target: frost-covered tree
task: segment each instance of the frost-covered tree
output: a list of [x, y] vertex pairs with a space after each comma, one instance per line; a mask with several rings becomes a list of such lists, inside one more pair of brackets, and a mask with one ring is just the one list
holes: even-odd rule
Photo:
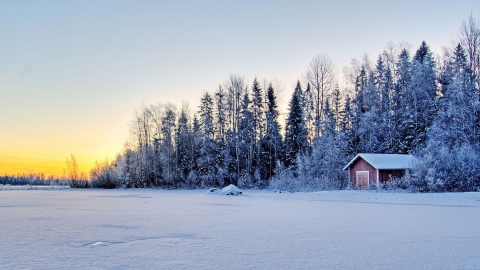
[[156, 179], [157, 183], [155, 185], [161, 184], [167, 186], [172, 186], [176, 184], [177, 180], [177, 167], [174, 143], [175, 125], [176, 118], [175, 107], [172, 105], [170, 105], [165, 107], [165, 112], [161, 120], [162, 122], [161, 134], [160, 139], [155, 141], [156, 142], [155, 147], [156, 155], [159, 156], [159, 164], [158, 164], [161, 168], [161, 179]]
[[206, 92], [201, 99], [201, 101], [199, 109], [199, 114], [201, 123], [202, 131], [204, 134], [204, 138], [206, 138], [213, 139], [215, 131], [214, 126], [214, 120], [213, 101], [212, 96], [207, 92]]
[[441, 85], [442, 96], [439, 102], [439, 108], [438, 115], [428, 133], [428, 142], [422, 156], [421, 161], [413, 177], [413, 186], [422, 191], [471, 191], [480, 189], [480, 148], [476, 138], [477, 123], [475, 115], [478, 111], [478, 99], [475, 95], [477, 91], [471, 69], [469, 68], [464, 48], [459, 44], [454, 50], [450, 60], [443, 70]]
[[361, 86], [360, 93], [363, 97], [363, 105], [361, 109], [356, 111], [361, 114], [356, 116], [359, 118], [359, 129], [360, 143], [359, 147], [361, 152], [374, 153], [379, 153], [381, 146], [380, 138], [381, 134], [380, 129], [382, 125], [380, 111], [381, 104], [380, 93], [375, 80], [374, 73], [371, 72], [366, 80], [366, 84]]
[[75, 188], [86, 188], [88, 187], [88, 183], [87, 179], [85, 175], [79, 171], [79, 167], [76, 158], [73, 154], [70, 154], [70, 156], [67, 156], [65, 162], [65, 166], [64, 170], [65, 176], [70, 187]]
[[239, 171], [240, 173], [238, 183], [239, 186], [252, 186], [253, 182], [252, 175], [253, 177], [253, 163], [255, 151], [255, 130], [254, 115], [250, 108], [251, 102], [248, 93], [245, 93], [242, 103], [242, 107], [241, 116], [239, 127], [239, 153], [238, 153], [240, 162], [239, 165]]
[[252, 100], [251, 104], [252, 122], [254, 129], [254, 140], [252, 143], [253, 150], [252, 171], [253, 176], [255, 185], [258, 185], [260, 181], [260, 173], [261, 151], [260, 143], [261, 139], [265, 136], [265, 112], [264, 105], [265, 101], [263, 97], [263, 91], [260, 86], [256, 78], [255, 77], [252, 87]]
[[189, 175], [194, 169], [194, 162], [192, 149], [194, 148], [194, 134], [191, 126], [191, 122], [188, 113], [188, 104], [183, 104], [180, 115], [178, 119], [176, 132], [175, 137], [176, 166], [177, 174], [180, 180], [185, 184], [187, 179]]
[[376, 78], [376, 82], [379, 95], [380, 104], [379, 105], [378, 112], [380, 120], [378, 139], [380, 143], [379, 150], [380, 153], [393, 153], [395, 136], [394, 114], [392, 100], [394, 85], [392, 71], [388, 65], [384, 63], [382, 55], [380, 55], [377, 61], [376, 70], [377, 77]]
[[266, 123], [266, 131], [265, 135], [260, 141], [261, 146], [260, 169], [261, 179], [265, 180], [269, 180], [274, 176], [276, 169], [277, 161], [282, 160], [282, 156], [283, 151], [282, 144], [282, 137], [280, 133], [281, 128], [278, 119], [279, 114], [275, 91], [271, 84], [270, 84], [267, 90], [267, 100]]
[[[306, 82], [311, 85], [311, 91], [313, 98], [314, 113], [315, 133], [315, 139], [321, 135], [321, 123], [323, 120], [324, 108], [326, 100], [330, 94], [334, 89], [336, 81], [335, 70], [333, 62], [328, 56], [324, 55], [319, 55], [314, 57], [307, 67], [307, 70], [305, 76]], [[306, 110], [309, 112], [309, 109]]]
[[248, 89], [245, 79], [241, 76], [232, 74], [229, 79], [225, 84], [225, 88], [227, 89], [227, 117], [226, 150], [228, 154], [226, 157], [225, 163], [228, 168], [228, 179], [227, 183], [237, 184], [240, 174], [240, 165], [241, 161], [239, 155], [239, 125], [241, 117], [242, 107], [242, 100]]
[[400, 124], [401, 135], [403, 140], [401, 151], [405, 153], [417, 152], [421, 149], [425, 147], [427, 130], [432, 124], [436, 110], [435, 105], [437, 89], [436, 82], [436, 77], [435, 62], [431, 52], [427, 44], [423, 42], [413, 58], [411, 72], [411, 80], [405, 88], [403, 88], [402, 99], [403, 118]]
[[348, 94], [345, 98], [344, 112], [340, 124], [340, 135], [341, 139], [344, 143], [344, 147], [345, 147], [344, 151], [346, 155], [352, 157], [356, 155], [359, 151], [358, 147], [359, 143], [358, 144], [359, 137], [357, 136], [358, 130], [358, 126], [355, 112], [353, 107], [352, 109], [352, 100]]
[[476, 115], [478, 112], [479, 104], [473, 75], [468, 65], [466, 56], [463, 47], [459, 44], [454, 51], [451, 59], [443, 72], [442, 79], [442, 96], [439, 102], [439, 112], [434, 125], [430, 133], [430, 139], [445, 145], [450, 148], [460, 144], [478, 144], [478, 126], [476, 122]]
[[197, 161], [198, 171], [197, 175], [200, 180], [199, 186], [212, 186], [216, 184], [216, 174], [215, 153], [214, 128], [213, 101], [211, 96], [207, 91], [201, 99], [201, 102], [199, 108], [199, 114], [200, 134], [195, 136], [201, 135], [200, 155]]
[[305, 123], [308, 133], [307, 142], [310, 144], [313, 140], [315, 136], [315, 115], [314, 98], [312, 90], [310, 83], [307, 83], [307, 86], [304, 92], [304, 105]]
[[201, 174], [198, 160], [199, 161], [202, 153], [203, 139], [203, 133], [201, 129], [201, 125], [196, 115], [193, 116], [192, 130], [193, 142], [191, 150], [191, 154], [190, 158], [192, 162], [192, 169], [187, 177], [186, 181], [188, 186], [192, 187], [196, 187], [201, 186], [201, 182], [198, 176]]
[[90, 171], [90, 178], [91, 186], [95, 188], [100, 188], [111, 189], [120, 187], [121, 181], [117, 174], [116, 167], [116, 162], [111, 162], [106, 158], [102, 161], [96, 161], [94, 165]]
[[394, 125], [395, 139], [393, 152], [396, 153], [404, 154], [408, 153], [410, 140], [405, 137], [408, 135], [408, 126], [405, 122], [408, 117], [406, 107], [407, 106], [405, 96], [408, 90], [407, 89], [411, 83], [412, 77], [411, 71], [412, 69], [412, 64], [410, 60], [410, 56], [407, 50], [403, 49], [399, 57], [395, 74], [395, 81], [394, 92], [392, 98], [392, 102], [394, 114]]
[[338, 123], [335, 116], [334, 110], [331, 109], [329, 100], [326, 100], [324, 110], [324, 119], [322, 127], [322, 136], [316, 138], [312, 146], [312, 152], [304, 152], [297, 157], [297, 161], [296, 176], [294, 180], [296, 184], [294, 185], [297, 190], [311, 191], [314, 190], [327, 190], [345, 188], [347, 183], [347, 178], [343, 169], [347, 157], [345, 156], [343, 144], [340, 138], [340, 134], [337, 129]]
[[214, 113], [214, 126], [216, 133], [215, 138], [224, 143], [226, 134], [227, 126], [226, 122], [227, 120], [227, 94], [223, 88], [220, 86], [214, 94], [214, 108], [215, 106]]
[[215, 160], [217, 171], [217, 177], [219, 185], [224, 185], [225, 181], [230, 182], [229, 178], [229, 162], [231, 159], [230, 154], [228, 150], [227, 144], [229, 143], [227, 140], [229, 132], [229, 128], [227, 124], [227, 110], [228, 106], [227, 101], [227, 93], [221, 85], [214, 94], [214, 105], [215, 109], [214, 111], [215, 133]]
[[285, 165], [289, 167], [296, 164], [296, 159], [298, 154], [306, 151], [307, 147], [307, 131], [304, 120], [303, 101], [303, 94], [300, 82], [298, 81], [295, 89], [291, 99], [289, 103], [289, 112], [286, 124], [286, 128], [284, 145], [285, 157]]
[[474, 18], [472, 13], [468, 19], [463, 21], [459, 31], [459, 35], [460, 43], [466, 52], [468, 66], [476, 80], [475, 82], [477, 89], [480, 85], [480, 21]]
[[347, 144], [350, 149], [349, 153], [354, 155], [361, 152], [368, 152], [367, 148], [370, 146], [368, 143], [369, 134], [370, 124], [367, 120], [370, 114], [369, 98], [369, 81], [368, 79], [369, 75], [366, 67], [362, 66], [360, 71], [355, 81], [354, 94], [353, 99], [346, 101], [345, 108], [346, 110], [344, 127], [348, 126], [348, 130], [343, 131], [348, 135], [347, 137], [348, 142]]
[[265, 126], [264, 111], [264, 101], [263, 97], [262, 90], [256, 78], [255, 77], [252, 87], [252, 94], [251, 109], [256, 140], [257, 142], [263, 135]]

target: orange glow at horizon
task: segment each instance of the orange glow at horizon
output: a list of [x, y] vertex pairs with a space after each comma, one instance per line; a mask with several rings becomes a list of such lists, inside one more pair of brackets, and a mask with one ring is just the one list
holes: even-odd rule
[[[63, 177], [65, 168], [65, 164], [66, 158], [73, 154], [75, 157], [79, 168], [79, 172], [84, 174], [88, 177], [91, 169], [96, 161], [103, 161], [107, 156], [109, 160], [115, 159], [116, 155], [121, 152], [121, 148], [125, 140], [127, 131], [124, 123], [120, 123], [115, 126], [109, 125], [97, 128], [95, 132], [92, 126], [89, 132], [79, 132], [73, 135], [62, 132], [41, 132], [37, 135], [33, 136], [23, 130], [18, 129], [13, 132], [0, 135], [1, 142], [0, 145], [0, 176], [8, 176], [33, 173], [56, 177]], [[2, 143], [6, 141], [9, 143]]]
[[[65, 161], [68, 155], [51, 157], [41, 156], [32, 156], [20, 154], [13, 158], [8, 158], [4, 156], [0, 156], [0, 176], [9, 176], [34, 173], [37, 174], [43, 174], [46, 176], [61, 177], [64, 175]], [[77, 158], [80, 173], [84, 173], [88, 176], [90, 170], [96, 159], [91, 160], [79, 159]]]
[[[13, 157], [11, 156], [7, 157], [3, 155], [0, 158], [0, 176], [10, 176], [14, 175], [35, 173], [36, 174], [44, 174], [45, 176], [62, 177], [65, 171], [65, 164], [66, 158], [71, 154], [49, 156], [43, 155], [33, 156], [26, 153], [20, 153]], [[76, 158], [79, 168], [80, 173], [84, 173], [88, 177], [91, 169], [95, 162], [95, 161], [105, 159], [94, 155], [91, 156], [77, 155], [73, 154]]]

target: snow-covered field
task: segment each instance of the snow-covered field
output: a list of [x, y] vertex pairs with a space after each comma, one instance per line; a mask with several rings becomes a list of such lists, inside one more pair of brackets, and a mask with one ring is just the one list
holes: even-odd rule
[[0, 268], [5, 269], [247, 269], [480, 269], [480, 193], [423, 194], [381, 193], [366, 191], [341, 191], [312, 193], [276, 194], [265, 191], [244, 191], [245, 196], [226, 196], [206, 194], [206, 190], [180, 191], [154, 190], [0, 190]]

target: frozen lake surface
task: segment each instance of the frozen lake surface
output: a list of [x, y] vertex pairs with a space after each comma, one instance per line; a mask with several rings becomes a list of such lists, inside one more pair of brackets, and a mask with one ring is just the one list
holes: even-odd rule
[[276, 194], [265, 191], [244, 191], [245, 196], [226, 196], [206, 194], [206, 190], [176, 191], [143, 189], [131, 190], [0, 190], [0, 266], [4, 269], [262, 269], [480, 269], [480, 193], [420, 194], [390, 193], [377, 193], [369, 191], [341, 191], [310, 193]]

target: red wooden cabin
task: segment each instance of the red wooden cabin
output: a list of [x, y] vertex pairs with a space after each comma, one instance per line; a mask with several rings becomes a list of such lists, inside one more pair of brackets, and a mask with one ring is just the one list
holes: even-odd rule
[[395, 154], [370, 154], [360, 153], [351, 160], [344, 168], [344, 170], [349, 170], [349, 182], [352, 187], [363, 188], [367, 187], [370, 185], [380, 185], [380, 183], [384, 183], [389, 180], [391, 176], [399, 177], [404, 175], [406, 171], [411, 169], [413, 163], [417, 160], [413, 155]]

